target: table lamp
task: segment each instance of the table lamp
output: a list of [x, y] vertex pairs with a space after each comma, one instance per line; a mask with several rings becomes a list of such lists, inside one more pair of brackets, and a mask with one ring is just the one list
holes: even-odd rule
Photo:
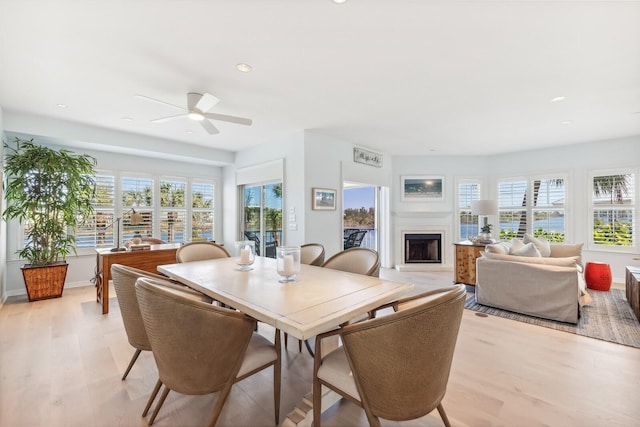
[[498, 211], [497, 204], [495, 200], [476, 200], [471, 202], [471, 213], [478, 216], [480, 220], [480, 216], [484, 216], [484, 220], [483, 227], [488, 225], [488, 215], [497, 215]]

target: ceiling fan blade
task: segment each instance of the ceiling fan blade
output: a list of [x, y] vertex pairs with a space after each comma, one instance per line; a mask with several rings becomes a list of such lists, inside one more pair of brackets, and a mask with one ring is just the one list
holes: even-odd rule
[[158, 103], [164, 105], [179, 109], [185, 112], [185, 108], [172, 104], [162, 101], [139, 94], [136, 94], [135, 97], [142, 99], [147, 100]]
[[170, 116], [162, 118], [151, 120], [152, 123], [161, 123], [169, 121], [176, 119], [183, 118], [188, 116], [188, 113], [184, 113], [182, 114], [177, 115], [173, 116]]
[[200, 99], [196, 102], [195, 109], [196, 109], [203, 113], [208, 111], [219, 102], [219, 99], [212, 95], [207, 93], [201, 95]]
[[252, 120], [250, 119], [239, 117], [219, 114], [213, 113], [204, 113], [203, 115], [208, 118], [211, 119], [239, 124], [250, 126], [252, 124]]
[[214, 135], [219, 133], [219, 131], [210, 121], [206, 120], [203, 120], [199, 122], [202, 126], [209, 134]]

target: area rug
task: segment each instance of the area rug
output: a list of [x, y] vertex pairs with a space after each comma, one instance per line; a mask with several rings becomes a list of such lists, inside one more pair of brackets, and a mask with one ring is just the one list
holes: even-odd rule
[[477, 304], [474, 293], [470, 293], [465, 304], [465, 308], [474, 311], [536, 325], [598, 339], [634, 347], [640, 348], [640, 323], [633, 313], [626, 299], [624, 290], [618, 289], [612, 289], [608, 292], [589, 290], [589, 294], [593, 300], [589, 305], [582, 307], [581, 316], [577, 325], [553, 321], [534, 317]]

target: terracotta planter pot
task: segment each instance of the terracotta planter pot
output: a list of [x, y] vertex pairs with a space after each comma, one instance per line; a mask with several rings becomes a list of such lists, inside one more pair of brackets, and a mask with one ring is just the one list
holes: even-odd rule
[[54, 264], [45, 266], [36, 266], [26, 265], [21, 267], [29, 301], [35, 301], [44, 299], [57, 298], [61, 297], [62, 295], [68, 267], [68, 263], [64, 262]]

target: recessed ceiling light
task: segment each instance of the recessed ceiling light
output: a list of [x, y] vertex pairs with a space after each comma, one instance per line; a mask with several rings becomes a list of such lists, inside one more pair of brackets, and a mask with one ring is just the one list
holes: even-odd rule
[[559, 96], [557, 97], [553, 98], [552, 97], [551, 102], [558, 102], [566, 99], [566, 97], [564, 96]]
[[569, 121], [564, 121], [560, 123], [563, 125], [568, 125], [572, 123], [572, 122], [568, 120]]
[[129, 117], [123, 117], [122, 120], [127, 121], [134, 121], [134, 119]]
[[187, 131], [188, 134], [192, 134], [194, 132], [190, 130]]
[[338, 4], [342, 4], [346, 2], [348, 0], [331, 0], [335, 3]]
[[238, 63], [236, 66], [237, 70], [246, 73], [252, 71], [252, 67], [248, 64], [244, 63]]
[[64, 104], [57, 104], [57, 107], [64, 109], [68, 108], [68, 105]]

